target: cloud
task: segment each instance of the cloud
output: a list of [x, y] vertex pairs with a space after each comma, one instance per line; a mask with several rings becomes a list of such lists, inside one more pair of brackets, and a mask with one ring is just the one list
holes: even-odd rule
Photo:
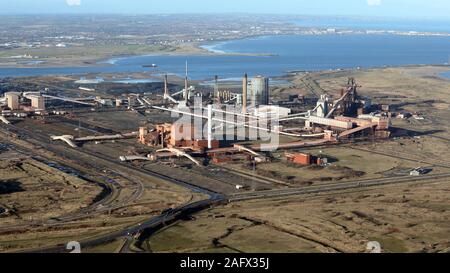
[[380, 6], [382, 4], [381, 1], [382, 0], [367, 0], [367, 5], [372, 6]]
[[81, 0], [66, 0], [67, 5], [72, 6], [80, 6], [81, 4]]

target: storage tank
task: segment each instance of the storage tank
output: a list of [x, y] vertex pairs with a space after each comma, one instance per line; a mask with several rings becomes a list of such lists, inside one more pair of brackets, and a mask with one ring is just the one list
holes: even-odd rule
[[252, 106], [264, 105], [268, 105], [269, 103], [269, 79], [265, 77], [259, 76], [257, 76], [251, 79], [251, 91], [249, 95], [249, 99], [251, 103]]

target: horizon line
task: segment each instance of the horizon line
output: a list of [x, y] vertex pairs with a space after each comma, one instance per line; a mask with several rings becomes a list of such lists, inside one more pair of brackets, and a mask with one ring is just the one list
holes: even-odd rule
[[127, 12], [126, 13], [114, 12], [103, 13], [97, 12], [61, 12], [39, 13], [27, 12], [29, 13], [4, 13], [0, 11], [0, 17], [3, 16], [63, 16], [67, 15], [76, 16], [76, 15], [81, 16], [136, 16], [155, 15], [160, 16], [183, 15], [221, 15], [219, 14], [228, 15], [245, 15], [252, 14], [250, 15], [272, 16], [276, 17], [283, 16], [297, 17], [330, 18], [340, 18], [347, 19], [345, 18], [372, 19], [377, 19], [382, 20], [382, 19], [405, 20], [416, 20], [439, 21], [450, 21], [450, 18], [446, 17], [417, 17], [413, 16], [409, 17], [401, 16], [374, 16], [352, 15], [351, 14], [345, 15], [325, 15], [282, 13], [269, 13], [247, 12], [172, 12], [168, 13], [158, 12], [153, 13], [149, 12], [141, 12], [137, 13]]

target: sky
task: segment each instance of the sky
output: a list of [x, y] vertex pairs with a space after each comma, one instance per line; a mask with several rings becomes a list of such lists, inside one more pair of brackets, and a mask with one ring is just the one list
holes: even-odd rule
[[88, 13], [98, 13], [102, 14], [115, 13], [133, 14], [172, 13], [216, 13], [229, 12], [252, 13], [292, 14], [305, 15], [336, 15], [343, 16], [352, 15], [378, 17], [393, 17], [411, 19], [423, 18], [434, 19], [450, 19], [450, 0], [0, 0], [0, 14], [36, 14], [73, 13], [77, 14]]

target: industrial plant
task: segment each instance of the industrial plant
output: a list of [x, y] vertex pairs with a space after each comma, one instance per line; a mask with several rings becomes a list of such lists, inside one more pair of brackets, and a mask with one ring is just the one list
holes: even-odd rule
[[[146, 264], [171, 271], [274, 271], [280, 265], [289, 265], [268, 253], [450, 253], [450, 159], [450, 101], [449, 30], [444, 4], [434, 5], [413, 0], [401, 6], [374, 0], [348, 6], [331, 0], [322, 5], [308, 1], [256, 1], [244, 4], [231, 1], [204, 4], [199, 1], [112, 1], [107, 5], [80, 0], [19, 0], [0, 4], [0, 253], [145, 253]], [[157, 253], [180, 253], [160, 259]], [[300, 260], [287, 258], [297, 270]], [[443, 14], [439, 20], [431, 20], [437, 14]], [[213, 256], [200, 253], [218, 253]]]
[[[134, 131], [110, 135], [100, 135], [77, 137], [70, 135], [52, 135], [50, 139], [63, 141], [74, 148], [85, 142], [92, 141], [111, 141], [119, 139], [134, 138], [142, 145], [160, 148], [153, 154], [120, 157], [122, 161], [147, 160], [157, 160], [163, 157], [182, 156], [189, 158], [197, 165], [202, 165], [192, 156], [208, 158], [215, 163], [230, 160], [241, 154], [247, 154], [249, 160], [269, 160], [263, 153], [279, 150], [294, 149], [324, 145], [333, 145], [358, 139], [363, 140], [386, 139], [391, 136], [390, 121], [392, 114], [388, 111], [389, 107], [371, 104], [370, 99], [359, 97], [358, 92], [359, 86], [354, 78], [349, 78], [346, 87], [341, 90], [338, 98], [326, 94], [320, 95], [315, 104], [310, 106], [298, 100], [289, 107], [283, 107], [283, 101], [273, 105], [270, 96], [270, 87], [269, 78], [261, 76], [249, 78], [246, 73], [242, 79], [242, 90], [238, 91], [222, 90], [216, 75], [213, 90], [198, 91], [195, 86], [189, 86], [186, 73], [183, 90], [175, 91], [169, 89], [168, 77], [164, 75], [162, 100], [137, 94], [129, 94], [125, 97], [105, 98], [97, 96], [71, 98], [52, 95], [48, 88], [40, 92], [6, 92], [2, 100], [1, 121], [10, 125], [9, 117], [23, 118], [39, 116], [44, 119], [48, 115], [69, 113], [65, 111], [58, 111], [58, 105], [68, 103], [82, 107], [91, 107], [94, 112], [98, 109], [111, 108], [118, 108], [130, 111], [156, 111], [172, 115], [174, 122], [148, 125], [138, 128]], [[262, 134], [276, 142], [267, 144], [251, 144], [260, 140]], [[285, 158], [296, 163], [298, 156], [288, 153]], [[296, 141], [279, 141], [281, 136], [285, 136]], [[91, 89], [80, 86], [79, 89], [90, 93]], [[52, 112], [47, 110], [46, 105], [51, 105]], [[304, 162], [312, 162], [308, 158]]]
[[[266, 76], [243, 74], [242, 78], [225, 81], [216, 76], [207, 82], [190, 79], [186, 64], [186, 75], [182, 77], [162, 73], [153, 77], [157, 80], [144, 84], [129, 84], [72, 78], [56, 78], [30, 84], [25, 80], [6, 91], [0, 99], [0, 154], [8, 165], [10, 190], [16, 187], [15, 180], [20, 172], [32, 172], [32, 177], [64, 177], [48, 185], [46, 178], [38, 178], [46, 186], [32, 194], [18, 190], [31, 207], [37, 202], [43, 203], [37, 211], [0, 204], [0, 216], [14, 224], [6, 232], [22, 232], [36, 228], [51, 234], [60, 225], [68, 225], [84, 231], [82, 220], [95, 221], [85, 225], [101, 226], [110, 231], [124, 221], [129, 224], [118, 233], [106, 232], [98, 238], [85, 237], [83, 243], [93, 248], [110, 241], [123, 242], [120, 251], [141, 252], [152, 248], [145, 244], [154, 236], [154, 230], [163, 229], [195, 212], [223, 206], [234, 212], [234, 205], [258, 200], [287, 199], [299, 195], [358, 190], [368, 187], [435, 179], [446, 179], [445, 164], [409, 158], [402, 154], [388, 155], [386, 149], [401, 149], [405, 145], [423, 151], [422, 135], [394, 125], [429, 121], [423, 112], [406, 110], [390, 103], [395, 101], [372, 96], [351, 72], [333, 71], [346, 76], [335, 79], [334, 89], [320, 87], [308, 72], [291, 74], [287, 84]], [[65, 251], [49, 243], [41, 248], [40, 241], [34, 248], [38, 251]], [[53, 203], [57, 215], [38, 220]], [[31, 216], [19, 220], [12, 219], [19, 212]], [[82, 195], [84, 199], [72, 198], [73, 190]], [[36, 179], [25, 182], [35, 188]], [[55, 193], [48, 197], [51, 187], [56, 187]], [[325, 204], [336, 202], [330, 197]], [[150, 214], [159, 218], [147, 219]], [[318, 77], [331, 72], [320, 72]]]

